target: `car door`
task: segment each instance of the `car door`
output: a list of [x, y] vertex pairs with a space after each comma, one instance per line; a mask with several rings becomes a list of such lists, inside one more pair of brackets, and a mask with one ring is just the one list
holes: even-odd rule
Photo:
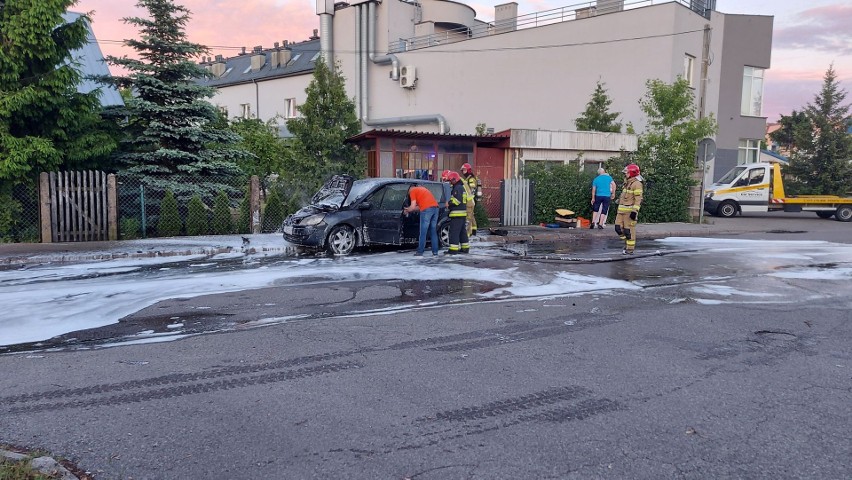
[[750, 168], [743, 177], [747, 186], [740, 194], [740, 207], [743, 212], [765, 212], [768, 210], [770, 177], [765, 166]]
[[369, 204], [369, 208], [363, 209], [361, 213], [362, 217], [362, 226], [365, 243], [372, 244], [400, 244], [402, 210], [404, 201], [406, 199], [408, 190], [407, 185], [391, 184], [380, 188], [365, 200]]

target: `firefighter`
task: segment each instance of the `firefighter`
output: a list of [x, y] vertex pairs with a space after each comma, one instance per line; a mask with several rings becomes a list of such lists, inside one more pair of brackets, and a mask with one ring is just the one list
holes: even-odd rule
[[623, 172], [625, 179], [619, 199], [615, 224], [615, 230], [621, 240], [625, 240], [625, 245], [622, 252], [625, 255], [633, 255], [636, 241], [636, 229], [638, 214], [643, 196], [643, 179], [640, 174], [640, 170], [637, 164], [629, 164], [624, 168]]
[[452, 187], [452, 192], [448, 202], [450, 223], [449, 232], [449, 247], [446, 253], [450, 255], [455, 255], [461, 253], [469, 253], [469, 239], [465, 226], [467, 214], [466, 206], [468, 202], [466, 186], [457, 172], [449, 172], [448, 179]]
[[439, 202], [439, 207], [446, 210], [448, 207], [448, 201], [451, 195], [452, 187], [449, 182], [449, 178], [450, 170], [443, 170], [440, 180], [442, 183], [442, 196]]
[[481, 197], [480, 187], [478, 178], [474, 175], [471, 164], [465, 162], [461, 168], [464, 183], [468, 193], [467, 214], [467, 231], [468, 237], [476, 235], [477, 227], [475, 216], [475, 206]]

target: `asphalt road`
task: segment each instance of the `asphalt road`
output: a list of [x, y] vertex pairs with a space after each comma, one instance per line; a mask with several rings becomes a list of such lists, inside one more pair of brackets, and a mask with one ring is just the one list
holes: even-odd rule
[[[531, 273], [569, 271], [632, 281], [636, 289], [522, 299], [476, 295], [495, 287], [487, 282], [416, 282], [408, 279], [289, 285], [157, 304], [134, 315], [133, 319], [180, 315], [201, 304], [211, 308], [198, 319], [228, 313], [246, 319], [225, 331], [168, 342], [97, 349], [0, 355], [0, 441], [41, 448], [71, 459], [98, 478], [405, 478], [428, 479], [485, 478], [849, 478], [852, 474], [852, 314], [852, 281], [770, 275], [801, 267], [834, 272], [852, 266], [848, 250], [837, 247], [835, 258], [817, 265], [793, 251], [762, 249], [755, 259], [685, 253], [600, 262], [506, 260], [470, 257], [497, 269], [504, 260]], [[743, 231], [736, 238], [835, 240], [849, 224], [813, 222], [829, 230], [781, 223], [771, 231]], [[278, 314], [278, 320], [264, 327], [255, 322]], [[392, 309], [402, 301], [415, 306], [409, 309]]]

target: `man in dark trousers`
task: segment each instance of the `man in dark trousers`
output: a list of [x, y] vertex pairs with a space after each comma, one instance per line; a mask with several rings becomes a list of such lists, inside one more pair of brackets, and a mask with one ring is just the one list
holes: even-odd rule
[[465, 225], [467, 217], [467, 191], [460, 175], [456, 172], [450, 172], [448, 176], [452, 189], [448, 204], [450, 222], [449, 233], [449, 246], [447, 254], [454, 255], [461, 253], [469, 253], [469, 239]]

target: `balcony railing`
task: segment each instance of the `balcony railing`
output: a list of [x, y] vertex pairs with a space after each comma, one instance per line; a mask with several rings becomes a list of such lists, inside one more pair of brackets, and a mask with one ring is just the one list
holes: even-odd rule
[[623, 7], [604, 4], [599, 6], [597, 1], [593, 0], [568, 6], [519, 16], [489, 23], [479, 24], [472, 27], [462, 27], [428, 35], [403, 38], [390, 42], [388, 46], [388, 53], [397, 53], [414, 50], [507, 32], [521, 29], [538, 27], [542, 26], [587, 18], [651, 5], [675, 2], [679, 3], [708, 19], [711, 11], [715, 8], [715, 0], [628, 0], [624, 2]]

